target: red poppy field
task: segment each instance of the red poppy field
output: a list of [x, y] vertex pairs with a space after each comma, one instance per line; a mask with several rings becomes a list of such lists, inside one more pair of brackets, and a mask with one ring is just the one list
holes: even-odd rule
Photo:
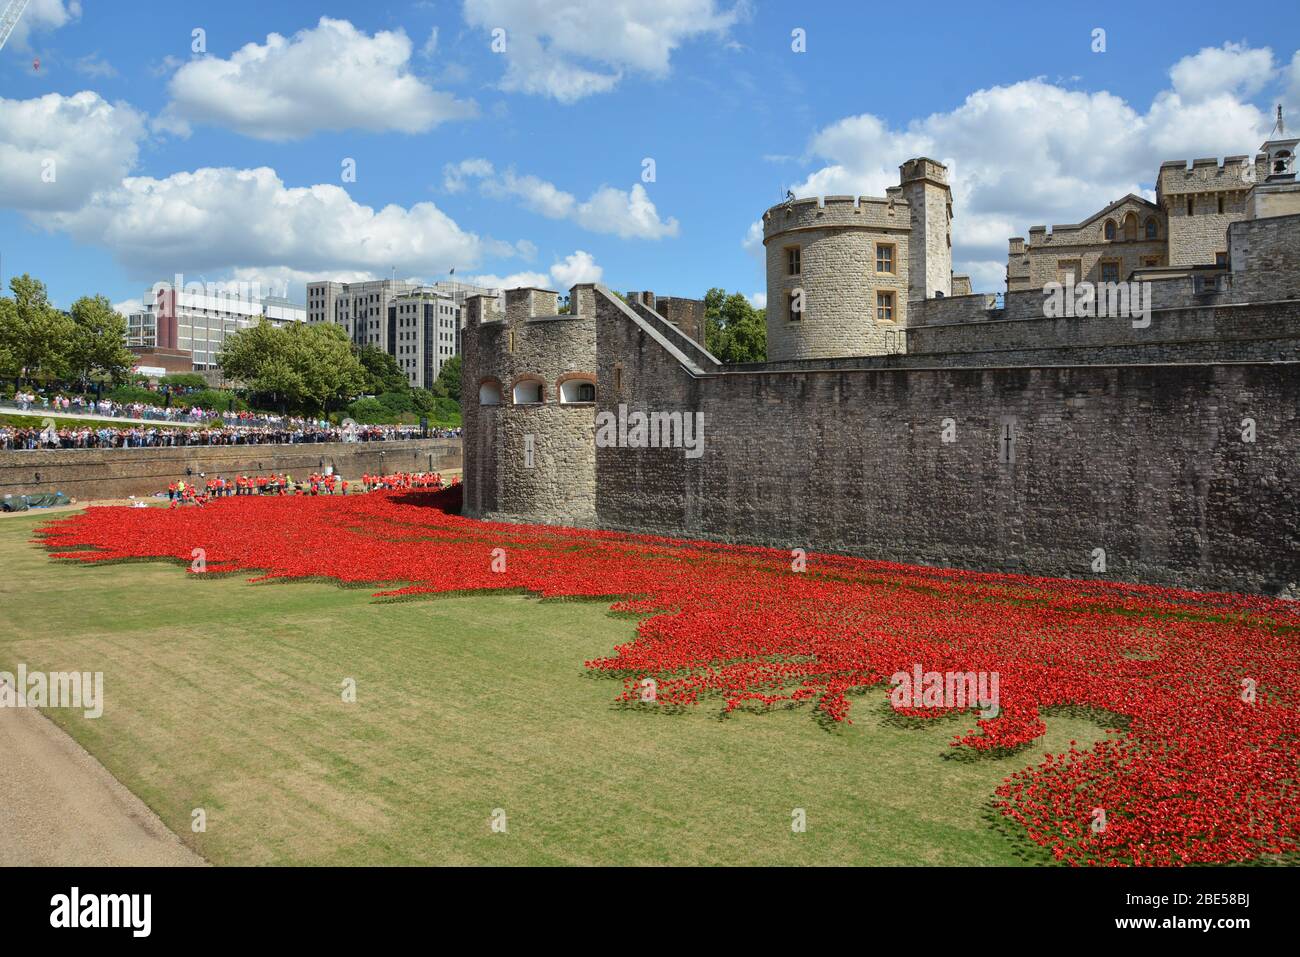
[[[93, 508], [42, 527], [37, 537], [58, 559], [91, 563], [169, 558], [190, 565], [201, 548], [207, 574], [240, 573], [264, 579], [322, 579], [373, 587], [384, 601], [489, 590], [529, 591], [547, 598], [606, 599], [615, 611], [641, 616], [634, 639], [584, 666], [623, 679], [621, 701], [634, 708], [709, 709], [722, 713], [802, 706], [832, 730], [870, 704], [862, 695], [887, 696], [891, 674], [910, 671], [996, 673], [1000, 680], [1000, 712], [992, 719], [940, 707], [898, 709], [899, 721], [959, 721], [951, 743], [953, 758], [1015, 755], [1024, 764], [991, 795], [996, 811], [1062, 862], [1084, 865], [1168, 865], [1267, 861], [1300, 849], [1300, 611], [1293, 602], [1246, 596], [942, 570], [810, 553], [805, 572], [793, 571], [790, 552], [588, 531], [477, 522], [459, 517], [459, 489], [328, 498], [237, 498], [186, 509]], [[1035, 746], [1054, 710], [1096, 713], [1112, 731], [1102, 743], [1047, 755]], [[655, 681], [654, 703], [641, 701], [646, 677]], [[500, 663], [500, 682], [511, 681], [509, 661]]]

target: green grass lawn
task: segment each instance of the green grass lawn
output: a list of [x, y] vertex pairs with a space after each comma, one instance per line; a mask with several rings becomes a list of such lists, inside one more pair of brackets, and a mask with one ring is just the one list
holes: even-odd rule
[[[634, 624], [593, 603], [545, 602], [519, 594], [376, 603], [368, 591], [312, 582], [251, 585], [242, 577], [192, 579], [176, 564], [143, 563], [83, 568], [54, 562], [29, 539], [43, 515], [0, 519], [0, 669], [104, 671], [106, 705], [98, 721], [62, 709], [47, 712], [202, 855], [217, 864], [1009, 864], [1050, 860], [988, 814], [991, 792], [1004, 776], [1053, 751], [1104, 737], [1100, 726], [1076, 717], [1056, 716], [1040, 746], [1014, 757], [950, 760], [949, 739], [970, 721], [963, 716], [919, 730], [890, 720], [883, 686], [854, 706], [854, 725], [827, 730], [804, 708], [718, 717], [720, 703], [707, 703], [685, 714], [613, 706], [622, 682], [589, 674], [582, 664], [630, 638]], [[207, 832], [190, 832], [191, 810], [207, 810]], [[492, 833], [489, 818], [498, 807], [506, 813], [507, 832]], [[791, 832], [794, 808], [806, 809], [807, 832]], [[342, 701], [341, 682], [355, 678], [358, 702]]]

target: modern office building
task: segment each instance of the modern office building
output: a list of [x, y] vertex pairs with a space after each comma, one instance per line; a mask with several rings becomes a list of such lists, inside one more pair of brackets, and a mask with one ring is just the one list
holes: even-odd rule
[[309, 323], [335, 322], [346, 330], [350, 340], [358, 347], [368, 345], [382, 349], [396, 359], [412, 387], [429, 388], [435, 383], [445, 362], [461, 352], [461, 332], [464, 301], [470, 296], [494, 294], [495, 290], [463, 283], [445, 282], [423, 285], [400, 280], [387, 279], [350, 283], [323, 280], [308, 283], [306, 313]]
[[193, 371], [209, 371], [217, 368], [217, 356], [226, 338], [265, 319], [278, 326], [306, 320], [307, 308], [280, 297], [257, 297], [187, 289], [159, 283], [146, 292], [144, 309], [128, 316], [127, 347], [139, 355], [188, 355]]

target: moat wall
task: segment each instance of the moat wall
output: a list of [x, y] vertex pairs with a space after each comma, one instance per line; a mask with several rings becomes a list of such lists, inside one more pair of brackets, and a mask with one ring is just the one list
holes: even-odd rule
[[366, 472], [375, 473], [458, 469], [461, 465], [461, 439], [455, 438], [382, 442], [83, 450], [25, 451], [0, 451], [0, 496], [61, 491], [79, 500], [148, 496], [164, 490], [170, 482], [206, 473], [208, 477], [288, 472], [296, 478], [321, 470], [321, 463], [350, 480]]
[[[1300, 504], [1296, 465], [1300, 452], [1300, 368], [1299, 364], [1058, 366], [981, 369], [773, 371], [693, 375], [654, 343], [620, 306], [602, 297], [598, 305], [598, 409], [704, 413], [704, 453], [689, 460], [681, 449], [597, 448], [596, 521], [601, 527], [837, 552], [940, 566], [1279, 594], [1300, 584]], [[1091, 571], [1098, 547], [1105, 550], [1106, 573]], [[1242, 440], [1245, 418], [1255, 421], [1255, 442]], [[1013, 435], [1012, 461], [1003, 461], [1007, 424]], [[946, 418], [955, 429], [954, 442], [942, 441]], [[622, 389], [613, 388], [616, 362]]]

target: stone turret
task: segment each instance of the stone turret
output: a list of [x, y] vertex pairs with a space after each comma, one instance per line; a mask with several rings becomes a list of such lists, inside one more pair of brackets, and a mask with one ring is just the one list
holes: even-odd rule
[[842, 196], [792, 200], [765, 211], [763, 220], [767, 268], [767, 336], [769, 360], [780, 360], [880, 354], [899, 350], [906, 319], [912, 216], [900, 189], [883, 198]]
[[907, 161], [900, 166], [900, 181], [903, 193], [908, 202], [911, 216], [911, 233], [909, 249], [909, 301], [952, 295], [952, 261], [951, 238], [952, 199], [947, 176], [947, 166], [927, 157], [919, 157]]

